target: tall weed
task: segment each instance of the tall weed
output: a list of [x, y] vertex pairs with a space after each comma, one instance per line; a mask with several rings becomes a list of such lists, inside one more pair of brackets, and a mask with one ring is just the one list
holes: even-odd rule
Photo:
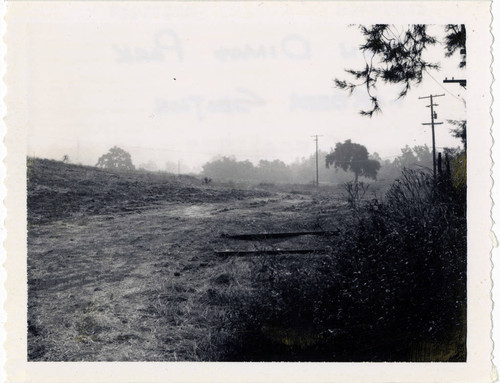
[[[354, 203], [348, 217], [339, 218], [341, 235], [332, 239], [333, 247], [331, 256], [302, 258], [278, 257], [254, 262], [252, 269], [252, 289], [243, 294], [232, 296], [223, 325], [228, 334], [219, 346], [222, 360], [347, 361], [465, 361], [466, 277], [466, 225], [463, 193], [456, 193], [451, 183], [444, 179], [435, 184], [429, 174], [421, 171], [405, 170], [401, 178], [394, 183], [381, 203], [375, 199], [362, 205]], [[420, 353], [423, 349], [440, 351]]]

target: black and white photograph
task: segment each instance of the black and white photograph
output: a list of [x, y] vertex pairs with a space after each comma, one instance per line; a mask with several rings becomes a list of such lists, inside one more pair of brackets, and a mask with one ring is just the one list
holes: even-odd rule
[[[251, 2], [19, 2], [6, 6], [7, 160], [11, 184], [18, 182], [7, 198], [20, 198], [7, 226], [18, 230], [7, 249], [16, 241], [20, 251], [7, 254], [7, 281], [17, 288], [7, 299], [15, 315], [19, 343], [10, 342], [25, 367], [10, 369], [14, 380], [52, 381], [48, 366], [59, 366], [75, 381], [91, 381], [93, 362], [106, 362], [130, 381], [169, 381], [159, 370], [148, 380], [149, 366], [188, 370], [171, 381], [215, 381], [214, 375], [189, 375], [198, 369], [238, 366], [248, 370], [231, 381], [257, 381], [258, 367], [310, 369], [286, 381], [347, 381], [348, 370], [360, 381], [372, 379], [358, 368], [374, 369], [373, 381], [412, 381], [410, 370], [431, 375], [418, 381], [485, 381], [492, 378], [490, 329], [490, 208], [491, 126], [489, 2]], [[441, 367], [451, 375], [437, 375]]]

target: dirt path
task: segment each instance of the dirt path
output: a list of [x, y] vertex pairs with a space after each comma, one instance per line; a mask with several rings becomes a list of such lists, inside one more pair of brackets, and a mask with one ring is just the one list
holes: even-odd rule
[[189, 204], [165, 203], [114, 215], [98, 215], [31, 226], [28, 237], [29, 315], [29, 360], [73, 361], [82, 360], [102, 361], [119, 360], [196, 360], [198, 339], [205, 329], [204, 322], [211, 308], [200, 304], [215, 286], [225, 283], [223, 277], [234, 264], [234, 260], [218, 258], [212, 251], [230, 246], [252, 246], [252, 244], [229, 244], [220, 234], [225, 233], [291, 229], [313, 229], [324, 210], [311, 196], [282, 193], [270, 198], [251, 198], [227, 202]]

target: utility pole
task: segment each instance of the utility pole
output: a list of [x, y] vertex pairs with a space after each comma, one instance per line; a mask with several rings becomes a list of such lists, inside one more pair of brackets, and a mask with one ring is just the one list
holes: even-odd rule
[[434, 119], [437, 118], [437, 114], [434, 111], [434, 106], [438, 106], [438, 104], [434, 104], [433, 102], [433, 98], [445, 96], [445, 94], [435, 95], [430, 94], [432, 95], [421, 97], [419, 97], [419, 99], [423, 99], [430, 98], [430, 105], [427, 105], [427, 107], [430, 107], [431, 115], [431, 122], [429, 123], [422, 123], [422, 125], [431, 125], [432, 129], [432, 138], [433, 160], [433, 173], [434, 183], [436, 184], [437, 180], [436, 169], [436, 156], [435, 135], [435, 131], [434, 126], [437, 125], [444, 124], [441, 122], [435, 122]]
[[322, 136], [320, 135], [313, 135], [314, 139], [316, 143], [316, 186], [319, 187], [319, 180], [318, 155], [318, 137]]

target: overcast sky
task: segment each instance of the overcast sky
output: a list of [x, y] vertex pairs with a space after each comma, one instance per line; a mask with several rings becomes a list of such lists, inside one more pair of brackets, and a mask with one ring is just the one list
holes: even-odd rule
[[[447, 119], [465, 119], [465, 91], [457, 84], [442, 84], [444, 77], [466, 78], [465, 71], [458, 69], [459, 57], [445, 58], [442, 45], [428, 52], [429, 58], [441, 64], [442, 70], [429, 76], [403, 100], [395, 101], [399, 88], [381, 87], [379, 91], [383, 112], [371, 118], [359, 116], [358, 111], [369, 106], [367, 94], [361, 88], [352, 97], [332, 86], [335, 78], [347, 79], [344, 68], [362, 69], [365, 61], [358, 48], [362, 41], [359, 29], [340, 22], [332, 7], [314, 12], [272, 12], [268, 5], [251, 7], [251, 12], [243, 12], [228, 5], [215, 18], [207, 16], [202, 7], [166, 6], [163, 11], [139, 15], [134, 7], [102, 7], [87, 14], [73, 4], [59, 14], [32, 21], [19, 17], [17, 33], [24, 34], [23, 58], [25, 62], [28, 102], [28, 155], [59, 159], [67, 153], [71, 161], [92, 165], [112, 146], [117, 145], [130, 152], [135, 166], [153, 160], [161, 170], [167, 162], [181, 163], [184, 170], [196, 169], [214, 157], [234, 155], [239, 160], [280, 159], [287, 162], [313, 154], [315, 147], [312, 135], [319, 134], [319, 149], [328, 150], [346, 139], [365, 145], [370, 153], [377, 151], [382, 158], [394, 158], [405, 145], [431, 145], [431, 128], [420, 124], [431, 119], [427, 100], [418, 100], [419, 96], [446, 93], [437, 102], [438, 121], [446, 122], [436, 128], [437, 147], [458, 146], [460, 142], [451, 136]], [[436, 25], [431, 30], [441, 37], [444, 26]], [[14, 17], [10, 22], [16, 28]]]

